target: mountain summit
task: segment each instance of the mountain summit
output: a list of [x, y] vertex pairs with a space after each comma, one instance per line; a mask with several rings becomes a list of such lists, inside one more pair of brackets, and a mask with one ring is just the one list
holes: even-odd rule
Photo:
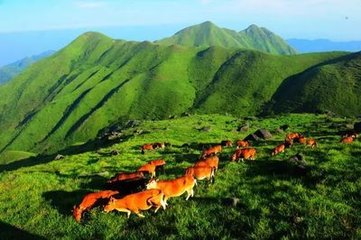
[[226, 48], [236, 48], [256, 50], [268, 53], [275, 54], [291, 55], [296, 53], [296, 50], [291, 47], [282, 38], [265, 28], [252, 24], [246, 29], [239, 32], [225, 28], [221, 28], [209, 21], [188, 27], [183, 29], [172, 36], [155, 42], [159, 44], [170, 45], [176, 44], [185, 46], [198, 47], [203, 47], [218, 46]]

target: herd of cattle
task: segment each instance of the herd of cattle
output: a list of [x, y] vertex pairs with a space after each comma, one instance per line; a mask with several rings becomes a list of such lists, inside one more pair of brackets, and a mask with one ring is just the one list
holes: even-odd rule
[[[229, 140], [225, 140], [218, 144], [202, 150], [201, 156], [192, 166], [185, 169], [184, 175], [175, 179], [169, 180], [155, 180], [156, 174], [160, 170], [164, 170], [165, 161], [161, 159], [153, 160], [137, 169], [137, 171], [130, 173], [123, 172], [119, 173], [108, 181], [108, 188], [114, 190], [105, 190], [87, 194], [79, 205], [73, 207], [73, 215], [76, 221], [80, 222], [84, 213], [95, 207], [100, 206], [104, 207], [104, 211], [107, 212], [114, 210], [127, 213], [128, 219], [131, 213], [135, 213], [140, 217], [144, 217], [140, 211], [148, 210], [154, 207], [156, 213], [161, 207], [166, 210], [168, 198], [177, 197], [187, 192], [186, 201], [194, 194], [193, 189], [197, 183], [197, 180], [207, 180], [212, 183], [218, 169], [219, 159], [218, 155], [224, 147], [233, 147], [233, 142]], [[293, 132], [286, 135], [284, 142], [275, 147], [272, 151], [271, 155], [273, 156], [281, 153], [296, 143], [303, 144], [312, 148], [317, 147], [317, 143], [314, 138], [306, 138], [302, 134]], [[230, 157], [230, 161], [234, 161], [255, 160], [257, 149], [250, 146], [250, 142], [246, 140], [238, 140], [236, 143], [236, 150]], [[166, 143], [152, 143], [141, 146], [141, 151], [143, 154], [147, 151], [158, 149], [165, 149]], [[352, 131], [342, 136], [340, 142], [348, 144], [353, 142], [358, 136], [358, 132]]]

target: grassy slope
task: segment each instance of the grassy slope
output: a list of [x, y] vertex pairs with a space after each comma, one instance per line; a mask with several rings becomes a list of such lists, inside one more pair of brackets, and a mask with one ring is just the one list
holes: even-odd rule
[[273, 112], [283, 112], [287, 111], [296, 112], [316, 112], [330, 110], [335, 113], [352, 116], [361, 115], [361, 99], [360, 95], [361, 83], [361, 75], [359, 70], [361, 66], [361, 53], [355, 53], [315, 66], [300, 74], [291, 77], [282, 83], [272, 99], [274, 103], [273, 108]]
[[[17, 227], [26, 235], [40, 236], [52, 239], [129, 239], [158, 238], [177, 239], [181, 238], [264, 239], [326, 239], [361, 238], [360, 220], [360, 182], [361, 164], [359, 157], [361, 150], [360, 139], [350, 145], [340, 145], [337, 130], [344, 130], [346, 124], [351, 120], [339, 119], [331, 119], [321, 115], [291, 115], [252, 121], [217, 115], [200, 115], [190, 117], [152, 122], [147, 120], [135, 129], [128, 129], [124, 134], [131, 136], [130, 140], [109, 147], [77, 155], [67, 156], [62, 160], [49, 162], [38, 159], [26, 160], [32, 162], [27, 168], [15, 163], [4, 167], [8, 170], [0, 172], [0, 216], [2, 239], [16, 239], [20, 233], [9, 226]], [[133, 215], [127, 220], [124, 213], [103, 214], [99, 208], [92, 210], [84, 224], [77, 224], [73, 219], [70, 212], [73, 205], [79, 203], [86, 192], [102, 189], [105, 181], [119, 171], [133, 171], [139, 166], [149, 160], [161, 157], [167, 160], [166, 172], [160, 178], [171, 178], [181, 175], [186, 167], [195, 162], [200, 153], [199, 143], [212, 143], [227, 139], [236, 140], [261, 127], [273, 130], [285, 123], [290, 125], [289, 131], [299, 131], [318, 140], [319, 147], [312, 150], [299, 145], [292, 148], [284, 155], [269, 157], [271, 148], [283, 140], [285, 133], [274, 134], [272, 139], [255, 145], [258, 152], [257, 161], [250, 163], [229, 163], [228, 158], [233, 149], [227, 149], [221, 155], [221, 167], [217, 174], [215, 184], [207, 187], [201, 182], [196, 189], [194, 198], [186, 202], [184, 196], [170, 200], [168, 209], [157, 213], [145, 212], [146, 218], [142, 219]], [[284, 160], [300, 151], [310, 165], [306, 175], [301, 176], [294, 175]], [[174, 145], [162, 151], [140, 154], [139, 147], [143, 142], [168, 141]], [[236, 132], [237, 125], [249, 122], [251, 129], [247, 132]], [[233, 197], [240, 198], [240, 203], [235, 207], [230, 206], [228, 200]], [[131, 135], [137, 130], [141, 129], [148, 133], [141, 135]], [[116, 149], [121, 153], [116, 156], [108, 155], [112, 149]], [[212, 127], [210, 132], [196, 130], [204, 126]], [[185, 143], [195, 143], [188, 147], [181, 147]]]
[[288, 43], [278, 36], [264, 28], [260, 28], [255, 25], [252, 25], [248, 28], [240, 32], [238, 32], [225, 28], [221, 28], [208, 21], [203, 23], [185, 28], [172, 36], [155, 42], [164, 45], [172, 45], [176, 44], [184, 46], [205, 48], [212, 46], [217, 46], [225, 48], [251, 49], [273, 54], [283, 54], [287, 55], [297, 53]]
[[236, 53], [226, 62], [222, 66], [216, 74], [211, 84], [201, 93], [196, 101], [195, 107], [201, 112], [208, 113], [227, 112], [236, 115], [253, 115], [262, 111], [264, 104], [270, 100], [272, 96], [284, 79], [300, 72], [320, 62], [327, 61], [342, 55], [342, 53], [312, 54], [308, 54], [292, 56], [281, 56], [269, 55], [258, 52], [241, 51]]

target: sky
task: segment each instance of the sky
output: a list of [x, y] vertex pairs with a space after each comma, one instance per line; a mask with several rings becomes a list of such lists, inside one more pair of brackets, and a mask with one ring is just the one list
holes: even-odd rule
[[[24, 33], [38, 32], [38, 39], [48, 40], [40, 35], [53, 32], [62, 41], [49, 37], [49, 41], [55, 41], [53, 49], [66, 44], [83, 31], [93, 30], [100, 31], [114, 38], [120, 38], [128, 40], [156, 40], [173, 34], [182, 28], [209, 20], [220, 26], [240, 31], [252, 24], [265, 27], [286, 39], [292, 38], [311, 39], [327, 39], [339, 41], [361, 40], [361, 0], [0, 0], [0, 45], [12, 43], [11, 37], [6, 42], [4, 38], [11, 36], [25, 36]], [[0, 47], [0, 56], [6, 54]], [[36, 42], [35, 38], [29, 42]], [[12, 46], [2, 46], [8, 48]]]

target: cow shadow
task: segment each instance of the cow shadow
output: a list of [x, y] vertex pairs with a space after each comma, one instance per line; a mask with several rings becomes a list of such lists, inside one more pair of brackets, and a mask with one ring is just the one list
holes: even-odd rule
[[65, 216], [68, 216], [72, 214], [72, 212], [73, 206], [79, 204], [82, 200], [85, 195], [91, 192], [91, 191], [83, 189], [79, 190], [73, 191], [67, 191], [61, 190], [44, 192], [42, 195], [43, 198], [50, 203], [52, 207], [56, 209], [59, 213]]
[[41, 236], [30, 233], [19, 228], [11, 225], [2, 221], [0, 221], [0, 227], [1, 239], [4, 240], [24, 239], [29, 240], [44, 240], [47, 239]]
[[190, 154], [178, 154], [174, 155], [174, 159], [176, 163], [181, 163], [186, 162], [194, 164], [192, 163], [194, 163], [199, 159], [200, 155], [201, 154], [188, 153]]

